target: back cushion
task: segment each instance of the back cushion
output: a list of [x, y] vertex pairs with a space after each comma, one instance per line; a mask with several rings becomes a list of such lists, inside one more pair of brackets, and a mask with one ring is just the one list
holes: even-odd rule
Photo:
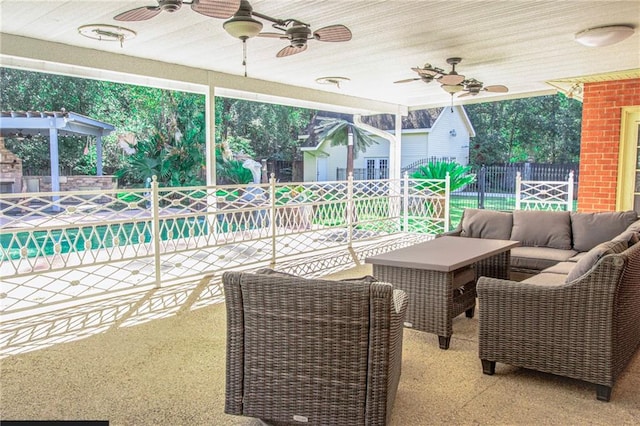
[[626, 241], [608, 241], [600, 244], [593, 248], [583, 257], [578, 261], [573, 269], [568, 273], [566, 280], [567, 283], [576, 279], [587, 273], [597, 262], [602, 257], [609, 254], [617, 254], [622, 252], [627, 249], [628, 245]]
[[637, 220], [637, 214], [634, 210], [624, 212], [583, 213], [571, 212], [571, 224], [573, 236], [573, 248], [577, 251], [581, 252], [588, 251], [599, 244], [612, 239], [627, 229], [627, 227]]
[[512, 214], [510, 213], [479, 209], [465, 209], [462, 224], [461, 236], [466, 237], [475, 238], [496, 239], [509, 240], [513, 223]]
[[520, 241], [522, 246], [545, 247], [567, 250], [572, 249], [571, 238], [571, 225], [569, 212], [514, 210], [513, 213], [513, 227], [510, 240]]

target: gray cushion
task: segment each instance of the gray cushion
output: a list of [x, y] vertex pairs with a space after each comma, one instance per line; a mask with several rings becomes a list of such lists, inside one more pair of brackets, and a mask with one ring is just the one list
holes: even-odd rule
[[566, 281], [569, 282], [574, 280], [588, 273], [603, 256], [611, 254], [621, 253], [628, 248], [627, 242], [623, 241], [608, 241], [603, 243], [602, 243], [592, 249], [581, 259], [577, 262], [575, 266], [567, 276]]
[[634, 210], [624, 212], [613, 212], [587, 213], [571, 212], [571, 225], [573, 236], [573, 248], [579, 252], [588, 251], [603, 242], [608, 241], [624, 231], [629, 226], [637, 220], [637, 214]]
[[520, 269], [537, 271], [541, 271], [558, 263], [566, 261], [576, 255], [575, 250], [562, 250], [550, 248], [538, 247], [516, 247], [511, 250], [511, 265], [513, 269]]
[[545, 247], [566, 250], [572, 249], [571, 232], [571, 224], [569, 212], [543, 211], [535, 211], [515, 210], [513, 213], [513, 227], [510, 239], [520, 241], [522, 246]]
[[561, 274], [566, 275], [570, 273], [572, 269], [576, 266], [576, 262], [566, 261], [568, 262], [560, 262], [555, 265], [550, 267], [543, 270], [542, 273], [548, 273]]
[[577, 262], [585, 256], [586, 256], [588, 252], [579, 252], [574, 256], [568, 259], [569, 262]]
[[629, 247], [639, 242], [640, 242], [640, 233], [630, 230], [626, 230], [614, 238], [613, 239], [612, 241], [624, 241], [628, 244], [628, 248]]
[[512, 214], [510, 213], [479, 209], [465, 209], [462, 222], [461, 236], [475, 238], [496, 239], [509, 240], [513, 223]]
[[630, 224], [626, 230], [629, 231], [640, 232], [640, 220], [638, 220]]
[[566, 274], [546, 273], [540, 273], [524, 280], [523, 283], [539, 285], [550, 286], [556, 286], [565, 284]]

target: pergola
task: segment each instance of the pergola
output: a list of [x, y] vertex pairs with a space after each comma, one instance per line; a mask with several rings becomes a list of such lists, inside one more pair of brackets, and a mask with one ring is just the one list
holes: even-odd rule
[[85, 136], [92, 136], [96, 138], [96, 154], [97, 160], [96, 175], [103, 176], [102, 163], [102, 137], [108, 135], [115, 129], [112, 125], [77, 113], [64, 111], [43, 112], [39, 111], [12, 111], [8, 112], [2, 111], [0, 119], [0, 132], [3, 137], [8, 137], [42, 135], [48, 132], [49, 138], [52, 186], [52, 191], [56, 192], [60, 190], [59, 173], [59, 160], [58, 139], [60, 135], [67, 135], [71, 134]]

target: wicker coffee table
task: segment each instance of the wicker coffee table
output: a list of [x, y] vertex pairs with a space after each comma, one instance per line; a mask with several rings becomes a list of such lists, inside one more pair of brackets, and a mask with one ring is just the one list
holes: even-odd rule
[[440, 349], [448, 349], [452, 333], [452, 319], [464, 312], [470, 319], [474, 315], [476, 292], [476, 279], [480, 275], [509, 279], [510, 249], [520, 245], [519, 241], [496, 240], [446, 236], [418, 244], [367, 258], [365, 262], [373, 265], [373, 275], [379, 280], [391, 283], [397, 288], [404, 290], [409, 297], [405, 326], [439, 335]]

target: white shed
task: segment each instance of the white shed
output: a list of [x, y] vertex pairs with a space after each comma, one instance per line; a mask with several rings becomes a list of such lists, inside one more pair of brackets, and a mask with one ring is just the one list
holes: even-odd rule
[[[463, 106], [412, 111], [403, 120], [401, 148], [401, 165], [402, 171], [411, 169], [434, 160], [454, 161], [463, 165], [468, 165], [470, 138], [475, 136], [475, 132]], [[326, 142], [317, 143], [310, 138], [309, 143], [303, 143], [304, 181], [321, 181], [342, 180], [346, 178], [345, 174], [347, 150], [346, 146], [331, 146]], [[389, 141], [377, 136], [373, 137], [380, 142], [370, 147], [354, 159], [354, 179], [379, 179], [388, 177], [389, 153]], [[393, 134], [394, 119], [384, 116], [363, 117], [363, 122]]]

